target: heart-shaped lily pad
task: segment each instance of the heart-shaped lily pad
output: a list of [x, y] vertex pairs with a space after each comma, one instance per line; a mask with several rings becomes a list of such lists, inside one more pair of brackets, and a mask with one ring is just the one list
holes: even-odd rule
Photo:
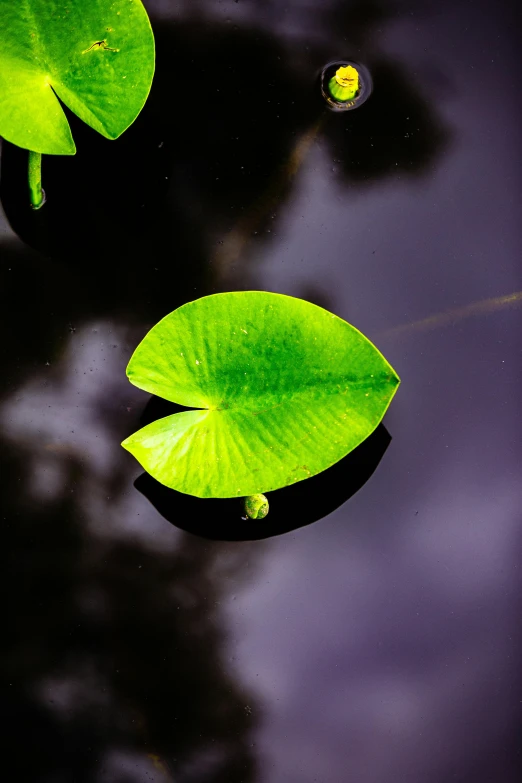
[[19, 146], [38, 153], [55, 154], [75, 154], [75, 147], [69, 125], [58, 99], [90, 126], [108, 138], [115, 139], [133, 122], [143, 106], [150, 90], [154, 69], [154, 40], [147, 14], [140, 0], [0, 0], [0, 17], [2, 21], [0, 56], [0, 136]]
[[382, 419], [400, 382], [398, 376], [374, 345], [355, 328], [330, 312], [302, 300], [278, 294], [252, 291], [212, 295], [184, 305], [160, 321], [144, 338], [128, 363], [127, 374], [133, 384], [164, 399], [197, 409], [155, 420], [122, 443], [154, 478], [173, 489], [201, 497], [247, 496], [280, 488], [317, 474], [337, 462], [369, 436]]

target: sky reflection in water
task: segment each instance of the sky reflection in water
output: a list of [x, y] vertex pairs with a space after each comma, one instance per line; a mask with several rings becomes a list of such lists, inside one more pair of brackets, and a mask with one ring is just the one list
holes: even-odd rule
[[[250, 190], [232, 172], [220, 192], [211, 163], [233, 168], [232, 149], [196, 160], [190, 147], [167, 153], [168, 192], [161, 202], [161, 221], [190, 217], [194, 282], [180, 276], [176, 232], [128, 238], [129, 255], [123, 264], [101, 244], [90, 266], [67, 264], [65, 243], [46, 259], [30, 253], [6, 227], [0, 238], [9, 340], [0, 411], [6, 559], [3, 576], [14, 610], [3, 669], [13, 760], [6, 762], [9, 779], [113, 783], [150, 780], [286, 783], [462, 781], [518, 781], [520, 709], [520, 366], [522, 309], [510, 307], [443, 322], [428, 331], [395, 328], [522, 289], [518, 214], [520, 184], [518, 142], [512, 120], [521, 96], [508, 10], [491, 17], [486, 3], [438, 8], [426, 2], [423, 13], [374, 5], [365, 27], [358, 12], [359, 60], [390, 61], [393, 73], [413, 75], [408, 89], [428, 100], [429, 110], [400, 143], [386, 124], [375, 128], [378, 166], [354, 144], [365, 129], [362, 112], [343, 119], [285, 115], [281, 149], [264, 163], [270, 175]], [[393, 439], [373, 477], [350, 501], [321, 521], [266, 542], [211, 542], [182, 532], [164, 520], [132, 485], [142, 470], [118, 445], [137, 426], [148, 397], [127, 383], [124, 371], [130, 352], [155, 319], [185, 300], [219, 289], [264, 288], [307, 298], [331, 309], [374, 339], [404, 380], [385, 423]], [[221, 35], [221, 25], [256, 25], [279, 37], [281, 66], [290, 84], [291, 63], [309, 45], [309, 71], [342, 52], [323, 52], [327, 32], [341, 45], [341, 4], [300, 4], [241, 3], [177, 5], [196, 24]], [[150, 3], [167, 41], [168, 3]], [[242, 165], [253, 166], [261, 144]], [[483, 68], [485, 52], [496, 69]], [[208, 212], [197, 213], [200, 195]]]

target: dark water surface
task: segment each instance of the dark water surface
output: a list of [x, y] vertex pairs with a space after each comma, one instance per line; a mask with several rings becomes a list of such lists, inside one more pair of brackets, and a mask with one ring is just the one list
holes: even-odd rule
[[[24, 152], [2, 145], [0, 252], [3, 341], [0, 409], [4, 611], [2, 657], [3, 780], [37, 783], [516, 783], [521, 773], [522, 545], [521, 416], [522, 360], [522, 203], [520, 10], [516, 3], [479, 0], [380, 2], [325, 0], [148, 0], [158, 47], [157, 73], [149, 103], [133, 127], [118, 142], [108, 142], [71, 119], [78, 149], [76, 158], [46, 158], [43, 173], [49, 203], [34, 215], [26, 208]], [[125, 367], [132, 350], [151, 325], [185, 301], [216, 291], [249, 288], [272, 290], [307, 298], [347, 319], [375, 341], [403, 379], [384, 424], [360, 453], [291, 492], [272, 493], [268, 529], [245, 529], [236, 502], [198, 501], [159, 493], [119, 443], [160, 407], [126, 381]], [[341, 57], [364, 62], [372, 72], [375, 93], [361, 109], [338, 116], [323, 110], [314, 79], [325, 62]]]

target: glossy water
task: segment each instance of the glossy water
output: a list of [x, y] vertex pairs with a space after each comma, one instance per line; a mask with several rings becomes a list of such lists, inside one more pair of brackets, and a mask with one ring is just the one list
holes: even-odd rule
[[[26, 208], [22, 153], [4, 144], [1, 189], [5, 217], [0, 236], [3, 348], [0, 402], [4, 617], [2, 665], [3, 779], [43, 783], [347, 783], [516, 782], [520, 775], [521, 543], [521, 203], [519, 13], [516, 4], [475, 1], [394, 3], [157, 0], [148, 3], [158, 42], [158, 70], [150, 101], [136, 124], [117, 142], [107, 142], [74, 122], [78, 156], [44, 160], [43, 177], [49, 203], [36, 214]], [[265, 522], [241, 522], [241, 506], [164, 496], [118, 443], [163, 408], [126, 382], [124, 369], [133, 348], [153, 323], [183, 302], [210, 292], [257, 287], [308, 298], [349, 320], [377, 343], [403, 380], [383, 427], [359, 454], [299, 488], [269, 495], [271, 510]], [[334, 115], [322, 103], [316, 78], [327, 61], [346, 57], [369, 65], [374, 93], [360, 110]]]

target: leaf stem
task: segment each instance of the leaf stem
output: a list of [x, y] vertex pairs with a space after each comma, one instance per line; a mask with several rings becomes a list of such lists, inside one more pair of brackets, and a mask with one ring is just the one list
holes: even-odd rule
[[41, 208], [45, 202], [45, 193], [42, 188], [41, 179], [41, 165], [42, 155], [43, 154], [29, 150], [28, 179], [31, 205], [32, 209], [36, 210]]

